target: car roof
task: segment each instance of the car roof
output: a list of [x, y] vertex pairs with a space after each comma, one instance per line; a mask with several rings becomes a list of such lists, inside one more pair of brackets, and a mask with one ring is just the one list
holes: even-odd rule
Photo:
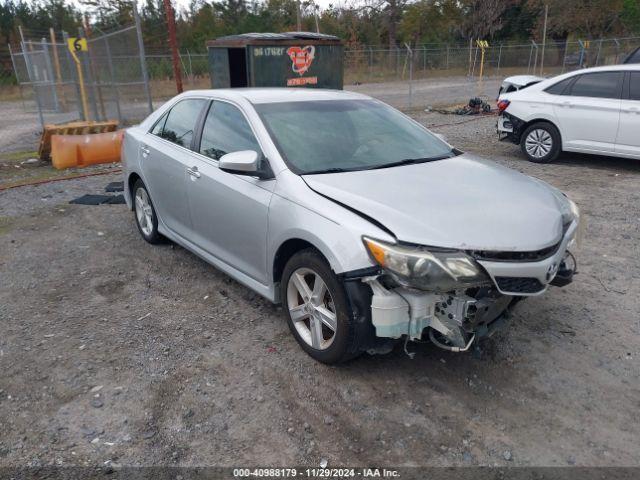
[[640, 70], [640, 64], [622, 64], [620, 65], [615, 65], [601, 66], [582, 69], [566, 73], [580, 74], [592, 72], [605, 71], [619, 71]]
[[277, 103], [303, 101], [344, 100], [356, 100], [371, 99], [371, 97], [358, 93], [340, 90], [304, 88], [231, 88], [229, 89], [220, 89], [196, 90], [185, 92], [184, 96], [209, 96], [233, 100], [237, 100], [244, 99], [254, 104]]

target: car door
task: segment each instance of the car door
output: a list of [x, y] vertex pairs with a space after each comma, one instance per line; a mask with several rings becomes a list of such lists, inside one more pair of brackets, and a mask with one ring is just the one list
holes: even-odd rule
[[619, 128], [615, 147], [616, 153], [640, 159], [640, 71], [632, 71], [627, 73], [627, 77], [625, 81], [625, 91], [624, 98], [622, 102]]
[[194, 132], [198, 118], [207, 103], [207, 99], [197, 98], [189, 98], [178, 102], [158, 120], [150, 132], [146, 134], [140, 148], [142, 172], [158, 215], [167, 228], [181, 236], [187, 236], [191, 226], [186, 188], [186, 169], [191, 166], [189, 162]]
[[262, 150], [247, 119], [238, 107], [228, 102], [215, 100], [211, 104], [205, 117], [197, 148], [192, 158], [187, 190], [193, 229], [193, 241], [207, 252], [264, 285], [268, 282], [267, 274], [266, 255], [268, 211], [275, 180], [262, 180], [254, 177], [229, 173], [218, 169], [218, 161], [224, 154], [244, 150], [253, 150], [261, 154]]
[[607, 71], [581, 74], [574, 82], [567, 93], [557, 100], [554, 106], [554, 110], [559, 122], [562, 136], [563, 149], [577, 151], [592, 152], [613, 153], [615, 149], [615, 144], [620, 116], [621, 94], [624, 74], [620, 71]]

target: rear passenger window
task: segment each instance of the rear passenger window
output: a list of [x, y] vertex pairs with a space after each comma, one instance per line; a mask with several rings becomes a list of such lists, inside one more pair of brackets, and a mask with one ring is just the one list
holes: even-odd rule
[[630, 90], [629, 94], [630, 94], [629, 98], [632, 100], [640, 100], [640, 72], [630, 72]]
[[[202, 109], [206, 101], [203, 99], [185, 99], [173, 106], [166, 116], [166, 121], [161, 119], [151, 132], [171, 142], [186, 148], [190, 148], [195, 126]], [[158, 128], [159, 124], [163, 127]]]
[[571, 96], [577, 96], [601, 98], [619, 98], [619, 86], [622, 76], [622, 72], [598, 72], [596, 73], [590, 73], [579, 76], [571, 88]]
[[246, 119], [239, 109], [231, 104], [219, 101], [214, 101], [207, 115], [203, 129], [200, 148], [200, 153], [216, 160], [228, 153], [245, 150], [252, 150], [260, 153], [261, 150], [255, 137]]
[[554, 84], [549, 87], [545, 89], [545, 92], [552, 94], [559, 95], [566, 94], [567, 88], [574, 79], [576, 77], [570, 77]]

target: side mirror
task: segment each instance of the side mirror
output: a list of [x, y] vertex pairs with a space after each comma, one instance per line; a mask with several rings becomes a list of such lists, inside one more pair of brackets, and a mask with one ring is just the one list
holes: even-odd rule
[[265, 172], [260, 169], [260, 155], [256, 152], [252, 150], [246, 150], [242, 151], [232, 152], [222, 156], [219, 160], [219, 168], [224, 171], [235, 174], [254, 176], [264, 178]]

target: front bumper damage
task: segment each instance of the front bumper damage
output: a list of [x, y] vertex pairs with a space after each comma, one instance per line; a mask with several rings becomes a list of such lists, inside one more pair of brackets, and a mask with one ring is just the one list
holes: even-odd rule
[[575, 272], [575, 260], [568, 250], [576, 235], [578, 224], [576, 220], [568, 226], [562, 240], [552, 248], [541, 251], [544, 258], [535, 258], [537, 252], [518, 253], [518, 257], [534, 258], [535, 261], [512, 260], [515, 255], [487, 255], [482, 259], [477, 259], [491, 278], [490, 284], [444, 293], [431, 292], [399, 285], [391, 280], [382, 270], [373, 275], [365, 276], [359, 280], [370, 287], [370, 319], [377, 338], [396, 339], [403, 338], [407, 341], [418, 341], [428, 338], [439, 347], [452, 351], [465, 351], [476, 341], [491, 336], [505, 325], [514, 306], [528, 296], [540, 295], [551, 285], [562, 287], [570, 283]]

